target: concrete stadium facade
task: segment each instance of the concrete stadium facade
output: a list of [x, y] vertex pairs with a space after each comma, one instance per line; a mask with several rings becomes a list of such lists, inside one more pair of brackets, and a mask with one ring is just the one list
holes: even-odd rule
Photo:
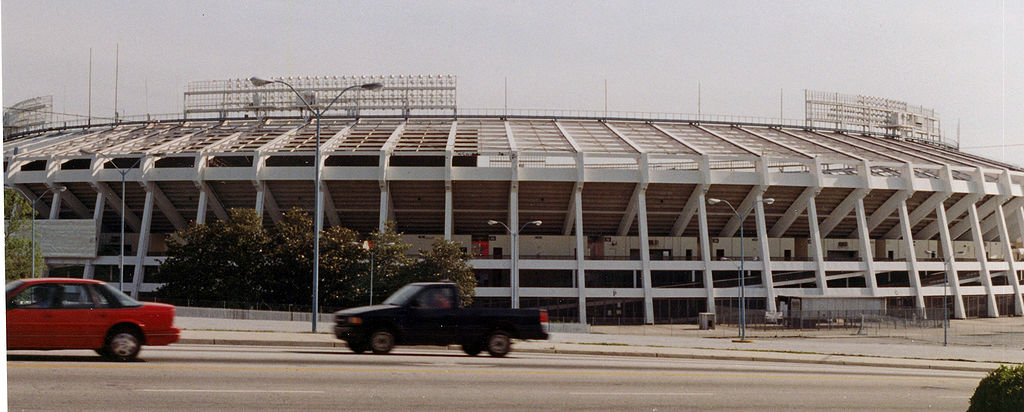
[[[313, 209], [313, 195], [322, 196], [325, 223], [370, 233], [391, 220], [415, 248], [425, 248], [437, 236], [458, 241], [474, 251], [480, 305], [547, 308], [566, 321], [615, 316], [650, 323], [733, 307], [740, 294], [738, 264], [741, 247], [745, 249], [746, 286], [742, 289], [751, 307], [776, 312], [781, 297], [884, 297], [917, 309], [941, 307], [948, 292], [952, 317], [1022, 315], [1022, 234], [1024, 227], [1024, 170], [940, 145], [869, 132], [761, 123], [560, 116], [499, 115], [326, 117], [322, 121], [321, 188], [313, 190], [314, 121], [300, 117], [177, 119], [68, 127], [25, 133], [4, 142], [5, 184], [34, 200], [51, 188], [66, 187], [37, 203], [41, 218], [51, 225], [67, 221], [96, 231], [92, 252], [45, 256], [51, 272], [115, 280], [123, 203], [130, 253], [123, 258], [131, 280], [124, 288], [136, 294], [152, 292], [160, 285], [147, 278], [162, 259], [167, 235], [189, 224], [227, 218], [229, 208], [256, 208], [272, 226], [287, 208]], [[538, 219], [544, 224], [524, 226], [517, 242], [501, 225], [488, 225], [493, 219], [515, 229]], [[750, 213], [742, 222], [726, 203], [708, 204], [713, 197]], [[122, 169], [128, 188], [121, 198]]]

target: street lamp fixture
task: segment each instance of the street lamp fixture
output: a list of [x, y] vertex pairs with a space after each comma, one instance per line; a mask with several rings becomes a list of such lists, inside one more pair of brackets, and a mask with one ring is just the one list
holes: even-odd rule
[[524, 224], [518, 230], [514, 231], [508, 227], [505, 223], [494, 220], [487, 220], [488, 225], [501, 225], [511, 235], [512, 245], [512, 263], [510, 284], [512, 284], [512, 308], [519, 308], [518, 297], [519, 297], [518, 284], [518, 268], [519, 252], [518, 237], [520, 232], [528, 226], [532, 225], [537, 226], [542, 225], [542, 220], [537, 220], [531, 221]]
[[253, 76], [248, 79], [254, 87], [260, 87], [275, 83], [284, 85], [299, 97], [304, 106], [314, 114], [316, 121], [315, 139], [314, 188], [314, 220], [315, 224], [314, 233], [313, 291], [312, 332], [316, 333], [319, 310], [319, 239], [322, 226], [321, 202], [320, 189], [321, 185], [320, 178], [320, 122], [322, 115], [348, 91], [357, 88], [370, 91], [384, 88], [381, 83], [369, 83], [350, 86], [343, 89], [325, 106], [319, 110], [314, 109], [304, 96], [290, 84], [281, 80], [269, 80]]
[[[736, 342], [749, 342], [746, 337], [745, 288], [745, 280], [746, 274], [744, 266], [745, 259], [744, 244], [744, 235], [743, 222], [747, 216], [754, 207], [756, 203], [747, 208], [742, 214], [737, 211], [729, 201], [716, 198], [708, 198], [707, 202], [712, 205], [720, 203], [725, 203], [731, 210], [739, 221], [740, 239], [740, 262], [739, 285], [739, 338]], [[773, 198], [765, 198], [759, 201], [767, 206], [775, 202]]]

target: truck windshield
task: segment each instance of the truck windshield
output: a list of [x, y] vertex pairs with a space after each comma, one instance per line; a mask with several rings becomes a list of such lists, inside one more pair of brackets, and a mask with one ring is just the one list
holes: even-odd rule
[[422, 288], [422, 286], [414, 285], [406, 285], [397, 291], [384, 301], [383, 304], [401, 306], [405, 305], [407, 301], [417, 294]]

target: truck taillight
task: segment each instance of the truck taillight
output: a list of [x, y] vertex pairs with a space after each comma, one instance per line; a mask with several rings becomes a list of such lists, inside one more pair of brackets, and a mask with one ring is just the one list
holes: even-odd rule
[[548, 313], [546, 310], [540, 310], [539, 316], [540, 318], [540, 322], [543, 323], [547, 323], [549, 322], [549, 318]]

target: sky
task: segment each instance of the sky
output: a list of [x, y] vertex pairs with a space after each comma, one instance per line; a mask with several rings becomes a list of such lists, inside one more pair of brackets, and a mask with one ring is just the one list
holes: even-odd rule
[[92, 56], [92, 114], [113, 116], [117, 71], [117, 105], [123, 115], [181, 113], [185, 85], [190, 81], [260, 77], [383, 74], [456, 74], [459, 109], [502, 108], [507, 98], [509, 109], [605, 110], [617, 111], [697, 113], [699, 88], [701, 113], [769, 117], [804, 118], [804, 89], [869, 95], [901, 100], [938, 111], [945, 139], [956, 140], [959, 123], [961, 150], [1024, 166], [1024, 91], [1024, 2], [995, 0], [969, 1], [442, 1], [108, 1], [4, 0], [0, 5], [3, 104], [7, 106], [29, 97], [53, 95], [54, 111], [84, 115], [89, 112], [90, 49]]

